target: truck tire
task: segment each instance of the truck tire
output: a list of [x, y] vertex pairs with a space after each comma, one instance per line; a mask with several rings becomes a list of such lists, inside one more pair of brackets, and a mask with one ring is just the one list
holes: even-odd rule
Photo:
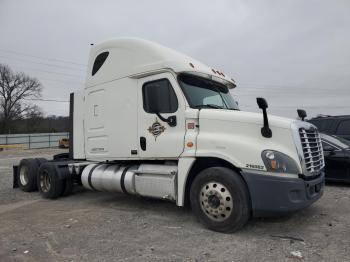
[[71, 177], [69, 177], [65, 179], [64, 182], [62, 196], [67, 196], [71, 194], [73, 190], [73, 181]]
[[25, 192], [31, 192], [37, 190], [37, 175], [39, 166], [39, 162], [35, 159], [22, 159], [20, 162], [17, 174], [17, 178], [18, 184], [21, 190]]
[[36, 159], [38, 163], [38, 169], [41, 165], [42, 164], [48, 161], [47, 159], [43, 158], [36, 158]]
[[65, 160], [69, 159], [69, 153], [60, 153], [58, 154], [57, 154], [53, 156], [53, 160]]
[[228, 168], [222, 167], [210, 167], [200, 172], [195, 178], [191, 186], [190, 193], [190, 197], [191, 207], [195, 215], [199, 220], [203, 224], [209, 229], [220, 232], [229, 233], [236, 231], [243, 227], [249, 220], [251, 212], [251, 207], [249, 193], [245, 183], [238, 173]]
[[42, 197], [45, 198], [53, 199], [57, 198], [63, 194], [65, 180], [59, 178], [56, 168], [52, 163], [48, 162], [44, 163], [40, 166], [37, 179], [37, 183], [39, 191]]

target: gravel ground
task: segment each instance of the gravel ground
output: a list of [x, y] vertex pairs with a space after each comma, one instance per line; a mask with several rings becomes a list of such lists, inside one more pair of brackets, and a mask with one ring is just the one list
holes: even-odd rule
[[[324, 196], [312, 206], [300, 212], [284, 218], [252, 219], [245, 228], [234, 234], [223, 234], [210, 231], [202, 227], [187, 208], [180, 208], [172, 203], [129, 196], [87, 191], [78, 187], [73, 195], [55, 200], [44, 200], [36, 193], [25, 193], [17, 189], [12, 189], [12, 165], [18, 163], [22, 157], [48, 157], [63, 151], [58, 149], [42, 150], [8, 151], [0, 152], [0, 261], [274, 261], [349, 261], [350, 247], [350, 187], [345, 185], [327, 185]], [[300, 251], [302, 258], [291, 255], [296, 251]]]

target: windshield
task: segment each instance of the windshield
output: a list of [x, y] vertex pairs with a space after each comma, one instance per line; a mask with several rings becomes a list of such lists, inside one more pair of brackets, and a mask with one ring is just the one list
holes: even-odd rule
[[321, 138], [327, 142], [339, 147], [343, 149], [348, 149], [350, 145], [350, 142], [346, 140], [336, 136], [332, 136], [324, 134], [320, 134]]
[[215, 108], [222, 109], [239, 110], [237, 103], [235, 101], [229, 92], [229, 88], [225, 85], [206, 78], [195, 76], [187, 74], [181, 74], [178, 78], [179, 83], [184, 93], [191, 108]]

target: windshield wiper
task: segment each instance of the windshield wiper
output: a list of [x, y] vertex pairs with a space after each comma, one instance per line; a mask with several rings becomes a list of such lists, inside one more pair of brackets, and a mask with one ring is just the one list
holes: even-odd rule
[[202, 105], [197, 105], [193, 107], [198, 108], [203, 108], [207, 107], [217, 109], [227, 109], [220, 106], [213, 104], [204, 104]]

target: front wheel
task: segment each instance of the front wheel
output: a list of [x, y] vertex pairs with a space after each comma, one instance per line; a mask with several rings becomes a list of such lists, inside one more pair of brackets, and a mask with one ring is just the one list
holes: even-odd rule
[[190, 198], [191, 206], [194, 213], [200, 221], [202, 223], [211, 230], [228, 233], [236, 231], [243, 227], [250, 218], [251, 210], [250, 200], [248, 190], [242, 178], [233, 170], [223, 167], [212, 167], [204, 170], [198, 174], [191, 185]]

